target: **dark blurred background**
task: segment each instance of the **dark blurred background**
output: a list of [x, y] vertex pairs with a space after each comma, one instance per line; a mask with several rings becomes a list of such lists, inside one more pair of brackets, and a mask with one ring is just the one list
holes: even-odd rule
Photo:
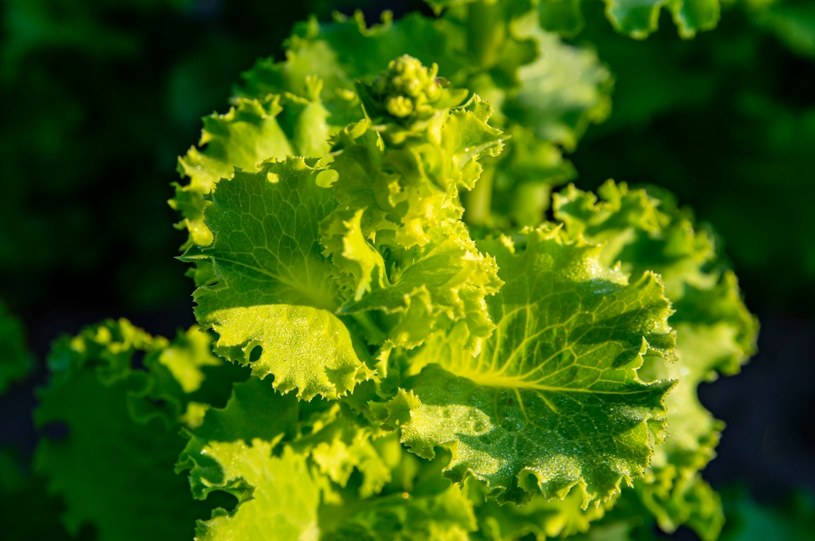
[[[185, 235], [173, 228], [175, 216], [168, 206], [177, 158], [199, 139], [201, 115], [226, 110], [232, 86], [259, 57], [282, 57], [282, 44], [293, 23], [313, 14], [325, 20], [334, 9], [347, 13], [361, 7], [372, 22], [385, 7], [399, 14], [414, 10], [429, 12], [422, 2], [303, 0], [285, 3], [256, 0], [4, 0], [0, 45], [2, 102], [0, 132], [0, 298], [22, 320], [30, 347], [40, 361], [36, 377], [0, 396], [0, 446], [13, 446], [27, 457], [37, 440], [30, 416], [34, 389], [43, 379], [42, 361], [53, 338], [104, 318], [124, 316], [153, 333], [169, 335], [193, 322], [190, 280], [184, 277], [185, 266], [174, 259]], [[815, 490], [814, 366], [809, 355], [815, 350], [815, 163], [815, 5], [807, 0], [739, 2], [724, 11], [719, 29], [682, 41], [667, 15], [660, 22], [660, 31], [643, 42], [615, 34], [602, 14], [602, 2], [585, 2], [586, 28], [572, 41], [594, 47], [616, 78], [612, 115], [605, 123], [591, 127], [572, 156], [582, 188], [594, 188], [607, 178], [664, 186], [719, 232], [742, 284], [748, 306], [762, 321], [758, 356], [737, 376], [701, 387], [702, 401], [728, 424], [716, 459], [705, 474], [720, 489], [749, 491], [761, 504], [782, 505], [801, 488]]]

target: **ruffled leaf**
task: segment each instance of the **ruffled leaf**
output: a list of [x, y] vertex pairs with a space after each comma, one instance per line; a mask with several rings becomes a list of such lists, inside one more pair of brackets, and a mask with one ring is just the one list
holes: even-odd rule
[[212, 234], [203, 223], [203, 196], [210, 193], [219, 180], [231, 178], [236, 167], [253, 172], [261, 161], [271, 158], [282, 158], [293, 153], [293, 149], [278, 122], [277, 117], [282, 109], [278, 97], [269, 95], [253, 99], [238, 99], [236, 104], [225, 114], [215, 114], [204, 118], [204, 126], [198, 148], [192, 147], [184, 157], [179, 158], [179, 172], [190, 180], [185, 186], [176, 185], [176, 197], [170, 201], [171, 206], [180, 212], [184, 219], [181, 225], [189, 230], [191, 243], [208, 246], [212, 241]]
[[268, 163], [257, 173], [239, 173], [231, 181], [218, 184], [205, 214], [206, 224], [215, 234], [213, 245], [187, 254], [190, 260], [204, 258], [211, 261], [216, 283], [196, 290], [196, 314], [200, 322], [218, 332], [217, 349], [237, 363], [249, 364], [257, 377], [273, 376], [272, 385], [282, 392], [296, 390], [299, 398], [308, 400], [317, 395], [335, 398], [353, 389], [356, 383], [369, 377], [369, 373], [355, 351], [349, 331], [333, 312], [340, 300], [331, 264], [321, 253], [319, 242], [320, 224], [335, 205], [330, 191], [317, 185], [318, 172], [307, 166], [301, 158], [282, 162]]
[[540, 54], [534, 61], [519, 68], [517, 74], [518, 82], [516, 87], [508, 89], [502, 110], [509, 119], [532, 130], [538, 139], [557, 144], [572, 151], [590, 123], [603, 121], [610, 111], [612, 78], [607, 68], [599, 62], [596, 53], [588, 49], [580, 48], [562, 43], [555, 34], [543, 32], [528, 20], [515, 22], [517, 36], [534, 41]]
[[[534, 4], [506, 3], [506, 8], [491, 24], [500, 26], [507, 39], [494, 49], [501, 52], [492, 69], [478, 68], [467, 62], [469, 15], [459, 9], [449, 11], [439, 20], [412, 15], [395, 22], [386, 17], [381, 24], [367, 27], [360, 13], [351, 18], [339, 16], [331, 23], [319, 24], [313, 20], [296, 28], [285, 62], [262, 61], [245, 75], [246, 83], [240, 94], [251, 97], [283, 92], [301, 93], [307, 74], [315, 74], [327, 82], [324, 102], [329, 113], [329, 123], [337, 129], [361, 118], [352, 82], [357, 79], [370, 82], [397, 54], [408, 53], [427, 65], [438, 64], [440, 74], [453, 84], [469, 87], [492, 102], [498, 109], [496, 124], [518, 140], [499, 161], [485, 164], [487, 179], [481, 191], [496, 193], [490, 218], [490, 195], [474, 197], [484, 200], [485, 210], [474, 209], [468, 219], [472, 223], [486, 223], [493, 219], [533, 225], [539, 224], [549, 199], [548, 186], [560, 184], [574, 177], [573, 167], [562, 156], [563, 150], [573, 150], [576, 141], [590, 123], [603, 120], [608, 113], [611, 78], [592, 51], [563, 44], [556, 35], [541, 30]], [[420, 227], [422, 216], [417, 215], [411, 223]]]
[[593, 522], [604, 515], [605, 510], [602, 506], [582, 509], [582, 495], [577, 491], [572, 491], [563, 500], [553, 500], [540, 496], [534, 497], [527, 503], [520, 505], [512, 503], [499, 504], [493, 500], [484, 497], [485, 488], [476, 483], [469, 483], [470, 497], [479, 503], [476, 508], [481, 538], [492, 541], [513, 541], [533, 538], [542, 541], [553, 538], [570, 536], [588, 531]]
[[[714, 29], [719, 20], [720, 8], [720, 0], [605, 0], [607, 17], [617, 31], [638, 39], [643, 39], [656, 30], [661, 9], [665, 8], [670, 11], [681, 36], [685, 38], [691, 38], [699, 31]], [[539, 12], [542, 26], [549, 30], [561, 32], [565, 35], [573, 35], [582, 28], [583, 18], [580, 9], [580, 0], [517, 0], [507, 3], [514, 9], [521, 10], [536, 6]], [[426, 0], [437, 14], [445, 9], [456, 8], [477, 2], [477, 0]]]
[[642, 39], [657, 30], [660, 11], [664, 8], [669, 9], [680, 35], [684, 38], [692, 38], [697, 32], [713, 29], [718, 23], [720, 12], [720, 0], [605, 0], [607, 16], [616, 30], [637, 39]]
[[[320, 539], [320, 532], [318, 522], [319, 486], [311, 476], [304, 457], [295, 453], [289, 448], [284, 448], [281, 456], [272, 456], [274, 443], [256, 439], [250, 442], [211, 443], [201, 452], [220, 465], [223, 472], [223, 480], [210, 482], [209, 490], [221, 490], [235, 494], [239, 502], [237, 509], [231, 514], [221, 509], [215, 511], [209, 520], [198, 523], [195, 539], [199, 541], [233, 539], [262, 539], [272, 541], [288, 541], [292, 540], [313, 541]], [[244, 488], [236, 490], [236, 484]], [[192, 475], [198, 474], [194, 468]]]
[[755, 351], [757, 323], [743, 303], [735, 277], [723, 262], [714, 238], [707, 230], [697, 230], [689, 213], [679, 209], [668, 195], [656, 197], [643, 190], [631, 190], [624, 184], [607, 183], [599, 191], [600, 199], [571, 187], [555, 196], [555, 214], [571, 232], [604, 244], [603, 259], [607, 264], [619, 263], [624, 270], [636, 274], [646, 268], [658, 271], [665, 281], [666, 292], [676, 310], [669, 320], [677, 331], [677, 363], [662, 366], [655, 365], [643, 375], [651, 379], [671, 378], [679, 382], [665, 401], [668, 408], [667, 428], [669, 437], [657, 448], [651, 472], [635, 486], [647, 509], [655, 515], [662, 529], [670, 531], [685, 523], [693, 526], [705, 539], [715, 538], [722, 522], [719, 500], [699, 477], [699, 472], [714, 456], [723, 424], [712, 416], [699, 401], [696, 390], [700, 383], [714, 379], [718, 373], [734, 374]]
[[550, 498], [562, 497], [578, 485], [584, 506], [608, 501], [618, 493], [620, 483], [642, 475], [650, 460], [654, 435], [665, 416], [663, 400], [671, 382], [644, 383], [636, 373], [648, 357], [650, 364], [673, 356], [674, 336], [667, 322], [670, 309], [658, 278], [647, 273], [630, 285], [623, 274], [599, 264], [599, 249], [566, 239], [557, 229], [545, 228], [526, 232], [516, 243], [507, 238], [481, 243], [481, 247], [496, 257], [504, 287], [488, 303], [497, 329], [476, 355], [457, 347], [455, 336], [427, 344], [417, 355], [416, 363], [433, 363], [405, 385], [415, 396], [408, 421], [402, 424], [402, 440], [414, 452], [427, 458], [435, 455], [434, 446], [448, 447], [453, 455], [446, 473], [457, 480], [470, 474], [488, 483], [491, 492], [502, 501], [522, 501], [539, 492]]
[[85, 330], [78, 337], [60, 339], [48, 359], [52, 375], [47, 386], [39, 392], [40, 404], [34, 414], [38, 427], [54, 427], [55, 433], [68, 432], [61, 436], [43, 436], [35, 455], [35, 471], [49, 476], [48, 491], [64, 497], [67, 508], [63, 520], [68, 531], [75, 534], [85, 522], [94, 525], [100, 540], [144, 539], [159, 532], [168, 537], [190, 537], [194, 521], [204, 510], [189, 499], [187, 481], [171, 472], [183, 442], [177, 433], [193, 396], [185, 391], [200, 388], [200, 378], [196, 371], [219, 363], [206, 349], [189, 348], [190, 343], [206, 337], [195, 331], [172, 344], [162, 338], [154, 338], [123, 321], [109, 322]]
[[342, 501], [326, 502], [321, 511], [325, 541], [377, 541], [381, 539], [392, 539], [400, 541], [418, 541], [429, 539], [448, 541], [467, 541], [477, 534], [477, 525], [474, 513], [474, 502], [463, 488], [443, 478], [441, 474], [442, 461], [438, 460], [429, 464], [419, 464], [417, 459], [404, 450], [392, 433], [375, 441], [376, 448], [382, 462], [390, 468], [391, 479], [378, 495], [367, 497], [346, 496]]

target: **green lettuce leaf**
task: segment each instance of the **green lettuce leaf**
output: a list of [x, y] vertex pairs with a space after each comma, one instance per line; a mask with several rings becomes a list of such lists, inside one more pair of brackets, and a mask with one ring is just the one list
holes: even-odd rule
[[674, 334], [666, 322], [670, 309], [658, 277], [648, 272], [631, 283], [620, 272], [600, 264], [600, 248], [566, 238], [557, 228], [546, 227], [527, 231], [514, 241], [508, 237], [484, 242], [479, 245], [497, 259], [503, 289], [487, 301], [497, 329], [476, 355], [458, 347], [454, 336], [428, 343], [416, 356], [415, 364], [430, 364], [404, 386], [411, 391], [405, 400], [408, 417], [401, 422], [402, 441], [417, 455], [432, 458], [438, 445], [450, 449], [452, 456], [446, 473], [457, 481], [471, 475], [486, 482], [491, 493], [503, 501], [522, 501], [539, 492], [549, 498], [561, 498], [577, 486], [583, 507], [609, 502], [619, 492], [620, 483], [641, 476], [650, 462], [655, 435], [661, 434], [665, 395], [673, 383], [666, 381], [646, 383], [636, 375], [645, 362], [655, 364], [673, 356]]
[[317, 395], [336, 397], [346, 393], [370, 375], [355, 350], [345, 325], [333, 314], [340, 301], [330, 262], [323, 257], [319, 243], [320, 224], [336, 204], [329, 190], [317, 185], [318, 171], [308, 167], [302, 159], [291, 159], [284, 162], [269, 162], [257, 173], [239, 172], [233, 180], [218, 185], [205, 212], [206, 225], [214, 232], [213, 244], [187, 255], [193, 260], [204, 257], [210, 260], [217, 283], [197, 289], [196, 296], [198, 321], [218, 332], [217, 349], [237, 362], [250, 365], [254, 374], [262, 378], [272, 374], [274, 387], [282, 392], [297, 390], [298, 397], [307, 400]]
[[[391, 484], [376, 497], [364, 499], [346, 499], [340, 504], [325, 504], [321, 515], [326, 532], [323, 538], [327, 541], [377, 541], [381, 539], [391, 539], [401, 541], [421, 541], [427, 539], [447, 541], [469, 541], [476, 532], [477, 525], [471, 500], [463, 489], [442, 477], [440, 460], [409, 474]], [[395, 438], [385, 442], [394, 446], [389, 449], [379, 446], [384, 454], [390, 454], [396, 468], [410, 458]]]
[[194, 395], [185, 392], [201, 390], [200, 375], [196, 372], [219, 363], [204, 347], [187, 349], [190, 344], [207, 338], [195, 329], [171, 345], [165, 338], [154, 338], [121, 319], [86, 329], [79, 336], [58, 340], [48, 360], [52, 375], [47, 386], [39, 392], [40, 404], [35, 412], [35, 421], [40, 428], [54, 427], [55, 436], [42, 436], [35, 457], [35, 472], [48, 476], [48, 492], [64, 497], [67, 508], [62, 520], [69, 532], [75, 535], [83, 524], [89, 523], [96, 529], [100, 540], [141, 539], [159, 534], [167, 538], [188, 537], [192, 534], [194, 519], [202, 514], [204, 508], [189, 500], [187, 481], [171, 472], [185, 441], [177, 434]]
[[[308, 403], [296, 400], [292, 395], [281, 395], [256, 377], [234, 386], [234, 395], [223, 409], [209, 409], [202, 425], [188, 431], [189, 440], [176, 469], [188, 471], [195, 498], [204, 499], [217, 492], [226, 492], [238, 499], [235, 509], [215, 508], [210, 520], [198, 523], [198, 539], [218, 539], [248, 535], [265, 539], [379, 540], [467, 539], [466, 533], [475, 529], [472, 505], [459, 487], [451, 484], [440, 475], [441, 464], [419, 469], [417, 460], [402, 448], [395, 433], [385, 433], [366, 423], [342, 402], [315, 401]], [[277, 520], [273, 518], [290, 512], [292, 516]]]
[[479, 524], [478, 535], [474, 538], [492, 541], [512, 541], [532, 538], [541, 541], [553, 538], [570, 536], [587, 531], [594, 521], [603, 516], [605, 510], [604, 506], [582, 509], [582, 495], [577, 491], [572, 491], [562, 500], [551, 500], [541, 496], [533, 497], [528, 503], [520, 505], [512, 503], [501, 504], [484, 497], [484, 487], [470, 481], [469, 486], [471, 494], [470, 498], [479, 503], [475, 509]]
[[[218, 462], [223, 468], [223, 479], [220, 484], [212, 483], [208, 490], [222, 490], [235, 493], [239, 501], [239, 508], [232, 514], [216, 511], [208, 521], [199, 522], [196, 532], [196, 539], [201, 541], [245, 538], [286, 541], [294, 539], [305, 541], [320, 540], [317, 511], [319, 500], [319, 487], [311, 476], [303, 456], [295, 453], [289, 448], [284, 448], [281, 457], [272, 456], [273, 443], [257, 439], [250, 442], [210, 443], [204, 451], [210, 459]], [[239, 490], [231, 487], [236, 484], [243, 488]], [[248, 487], [259, 487], [249, 491]]]
[[[691, 38], [699, 31], [714, 29], [719, 20], [720, 8], [720, 0], [605, 0], [606, 16], [617, 31], [637, 39], [643, 39], [656, 30], [661, 9], [669, 9], [680, 34], [683, 38]], [[583, 20], [580, 8], [581, 0], [514, 0], [508, 3], [512, 9], [522, 10], [537, 6], [542, 26], [546, 29], [559, 32], [565, 35], [574, 35], [582, 28]], [[436, 13], [440, 13], [445, 9], [456, 9], [462, 6], [495, 3], [489, 0], [426, 0]]]
[[667, 294], [676, 310], [669, 320], [677, 332], [677, 363], [655, 366], [642, 374], [649, 379], [675, 379], [678, 383], [666, 400], [668, 437], [657, 449], [650, 472], [636, 484], [637, 493], [664, 530], [672, 531], [684, 523], [694, 527], [704, 539], [714, 539], [721, 528], [723, 516], [718, 498], [698, 475], [713, 456], [724, 424], [714, 419], [697, 398], [698, 384], [717, 378], [717, 374], [734, 374], [755, 351], [757, 323], [743, 303], [735, 277], [725, 264], [712, 234], [704, 229], [696, 230], [691, 213], [677, 208], [668, 194], [652, 195], [646, 191], [608, 182], [599, 190], [600, 198], [570, 187], [555, 196], [554, 208], [556, 217], [564, 222], [568, 230], [605, 245], [602, 258], [607, 265], [619, 264], [624, 271], [636, 275], [646, 268], [655, 270], [663, 277]]
[[610, 95], [612, 80], [608, 69], [600, 63], [596, 53], [589, 49], [567, 45], [561, 42], [555, 34], [544, 32], [527, 18], [514, 22], [514, 30], [519, 39], [529, 39], [534, 41], [540, 54], [534, 61], [520, 67], [517, 73], [518, 85], [508, 89], [502, 108], [503, 113], [515, 124], [529, 127], [540, 140], [549, 141], [572, 151], [589, 124], [603, 121], [611, 108]]
[[661, 9], [665, 8], [669, 10], [680, 34], [684, 38], [693, 38], [697, 32], [713, 29], [717, 25], [720, 14], [720, 0], [605, 0], [607, 17], [617, 31], [628, 35], [633, 38], [642, 39], [646, 37], [657, 29]]
[[[346, 211], [337, 212], [324, 224], [323, 243], [333, 262], [353, 278], [354, 295], [340, 309], [344, 314], [378, 313], [389, 319], [384, 337], [388, 347], [415, 347], [433, 333], [443, 333], [456, 322], [466, 319], [473, 337], [485, 337], [493, 329], [484, 305], [484, 297], [495, 292], [499, 284], [494, 261], [480, 253], [460, 220], [463, 210], [458, 195], [460, 190], [472, 187], [482, 174], [482, 162], [502, 149], [502, 134], [487, 123], [492, 110], [476, 96], [460, 107], [446, 108], [445, 91], [440, 91], [438, 111], [429, 110], [423, 118], [392, 118], [388, 112], [382, 137], [366, 123], [357, 124], [342, 132], [337, 144], [340, 151], [331, 164], [338, 177], [332, 186], [341, 208], [360, 209], [348, 220]], [[418, 65], [403, 58], [399, 62], [421, 73]], [[393, 97], [385, 94], [371, 97], [384, 103]], [[397, 62], [392, 69], [402, 69]]]
[[275, 540], [304, 539], [318, 539], [317, 508], [319, 501], [319, 487], [310, 475], [304, 456], [287, 447], [281, 451], [277, 442], [295, 437], [301, 408], [295, 396], [279, 394], [259, 379], [253, 377], [234, 386], [232, 396], [223, 409], [209, 409], [200, 426], [187, 431], [189, 440], [180, 457], [175, 471], [188, 471], [191, 489], [196, 499], [205, 500], [214, 492], [224, 492], [237, 498], [237, 509], [227, 509], [207, 501], [202, 505], [215, 507], [208, 520], [198, 522], [196, 539], [229, 539], [247, 537]]
[[391, 479], [391, 469], [380, 455], [375, 439], [383, 437], [376, 429], [362, 426], [346, 411], [341, 412], [338, 407], [333, 413], [337, 417], [314, 438], [306, 439], [305, 444], [311, 447], [310, 454], [312, 459], [321, 472], [333, 482], [342, 487], [348, 486], [352, 476], [356, 471], [361, 478], [358, 489], [360, 497], [364, 498], [378, 494]]
[[[385, 13], [379, 25], [367, 26], [361, 12], [357, 12], [352, 18], [337, 14], [331, 23], [320, 23], [315, 19], [296, 26], [289, 41], [285, 62], [279, 63], [272, 59], [262, 60], [251, 70], [244, 74], [245, 85], [238, 91], [240, 95], [254, 97], [287, 91], [299, 95], [304, 93], [306, 76], [315, 75], [325, 81], [326, 91], [325, 101], [331, 124], [340, 127], [361, 118], [358, 101], [349, 91], [354, 89], [354, 80], [372, 78], [385, 68], [391, 60], [403, 54], [409, 54], [427, 65], [438, 64], [440, 72], [450, 77], [463, 72], [467, 65], [466, 60], [455, 53], [460, 44], [461, 32], [445, 20], [428, 18], [413, 14], [396, 21]], [[455, 84], [462, 81], [451, 79]]]
[[238, 99], [235, 105], [225, 114], [215, 114], [204, 118], [204, 125], [198, 148], [192, 147], [184, 157], [179, 158], [179, 172], [190, 179], [185, 186], [176, 185], [176, 197], [169, 202], [173, 208], [181, 212], [183, 220], [180, 226], [188, 228], [191, 243], [206, 245], [212, 243], [212, 234], [202, 223], [203, 195], [211, 192], [218, 180], [231, 178], [236, 167], [246, 170], [256, 170], [258, 163], [268, 158], [281, 158], [294, 153], [291, 145], [276, 119], [282, 109], [279, 97], [269, 95], [256, 99]]
[[[510, 218], [513, 224], [535, 226], [541, 222], [550, 199], [549, 189], [573, 178], [576, 174], [571, 164], [563, 158], [563, 151], [571, 152], [590, 124], [601, 122], [607, 117], [611, 106], [610, 94], [613, 83], [611, 75], [592, 50], [564, 44], [555, 34], [542, 31], [534, 16], [525, 16], [512, 22], [510, 28], [515, 41], [533, 43], [537, 57], [518, 66], [512, 84], [490, 90], [490, 83], [476, 81], [475, 89], [490, 97], [498, 90], [503, 94], [500, 98], [500, 126], [508, 130], [511, 136], [507, 151], [495, 166], [492, 209], [493, 217], [499, 224]], [[476, 223], [486, 221], [469, 207], [468, 221]]]
[[327, 83], [324, 101], [332, 129], [338, 129], [361, 118], [353, 87], [353, 80], [371, 81], [396, 55], [408, 53], [428, 65], [438, 64], [440, 74], [453, 84], [471, 88], [497, 106], [495, 124], [518, 139], [501, 158], [484, 162], [485, 174], [477, 194], [468, 200], [468, 222], [480, 224], [494, 220], [534, 225], [540, 222], [549, 200], [548, 186], [560, 184], [574, 177], [574, 170], [562, 155], [564, 150], [571, 151], [588, 124], [603, 120], [608, 113], [611, 77], [592, 51], [563, 44], [556, 35], [541, 30], [533, 6], [514, 2], [491, 23], [498, 24], [507, 39], [494, 50], [502, 51], [494, 66], [475, 69], [464, 60], [470, 46], [467, 28], [471, 21], [466, 11], [452, 10], [439, 20], [412, 15], [395, 22], [386, 17], [381, 24], [368, 27], [359, 13], [352, 18], [337, 16], [332, 23], [319, 24], [314, 20], [297, 27], [291, 39], [285, 63], [263, 60], [244, 75], [246, 83], [239, 91], [240, 96], [255, 97], [284, 92], [302, 93], [307, 76], [317, 75]]
[[443, 89], [430, 70], [407, 56], [393, 62], [381, 81], [424, 79], [430, 99], [410, 117], [393, 117], [385, 105], [402, 90], [385, 82], [385, 91], [362, 87], [368, 108], [386, 116], [351, 124], [333, 138], [332, 153], [317, 162], [296, 158], [266, 162], [255, 172], [238, 171], [231, 180], [219, 183], [206, 198], [203, 223], [214, 234], [211, 245], [190, 247], [184, 258], [207, 270], [207, 282], [195, 292], [198, 322], [218, 333], [217, 352], [250, 368], [257, 377], [273, 376], [272, 386], [282, 392], [297, 391], [298, 398], [338, 398], [375, 374], [366, 365], [377, 348], [380, 359], [395, 347], [414, 348], [431, 335], [443, 335], [455, 324], [466, 323], [474, 343], [493, 329], [483, 300], [499, 287], [494, 261], [480, 253], [459, 219], [463, 211], [458, 198], [458, 190], [472, 187], [483, 170], [479, 160], [501, 151], [502, 134], [487, 124], [491, 109], [476, 97], [459, 107], [460, 93]]
[[291, 156], [320, 156], [328, 151], [328, 141], [331, 131], [327, 121], [328, 113], [321, 101], [323, 81], [310, 75], [304, 81], [303, 95], [283, 94], [264, 94], [251, 98], [235, 97], [233, 107], [225, 114], [214, 114], [204, 118], [204, 126], [198, 147], [192, 147], [179, 161], [179, 172], [190, 180], [186, 185], [175, 185], [176, 193], [169, 205], [183, 215], [180, 225], [189, 231], [191, 243], [203, 246], [212, 243], [212, 234], [203, 221], [204, 196], [210, 193], [219, 180], [232, 178], [236, 168], [246, 171], [257, 171], [262, 162], [272, 159], [281, 159]]

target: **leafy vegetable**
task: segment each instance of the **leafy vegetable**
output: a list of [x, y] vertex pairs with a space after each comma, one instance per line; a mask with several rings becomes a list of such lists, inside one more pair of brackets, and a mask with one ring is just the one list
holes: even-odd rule
[[[324, 115], [306, 118], [290, 93], [264, 98], [281, 105], [277, 117], [297, 119], [276, 136], [283, 142], [294, 140], [291, 125], [305, 131], [335, 119], [352, 119], [348, 125], [315, 130], [329, 150], [323, 155], [262, 159], [205, 189], [179, 188], [201, 194], [202, 224], [213, 240], [190, 242], [183, 258], [196, 266], [198, 321], [216, 331], [218, 353], [253, 368], [254, 390], [280, 412], [278, 432], [249, 427], [227, 409], [217, 418], [229, 441], [195, 432], [183, 463], [203, 487], [218, 485], [244, 502], [247, 489], [270, 502], [277, 489], [267, 479], [251, 481], [230, 469], [246, 460], [275, 478], [278, 464], [300, 469], [311, 464], [298, 491], [309, 510], [293, 527], [299, 535], [382, 535], [383, 524], [368, 509], [389, 509], [391, 498], [414, 498], [401, 470], [441, 470], [432, 498], [462, 498], [470, 512], [437, 535], [477, 535], [478, 529], [509, 540], [533, 532], [551, 536], [583, 531], [619, 498], [624, 483], [667, 530], [686, 522], [716, 536], [715, 523], [699, 523], [710, 498], [697, 499], [698, 473], [710, 457], [720, 426], [711, 420], [696, 427], [692, 416], [710, 417], [694, 400], [696, 386], [714, 366], [730, 373], [752, 352], [755, 328], [707, 233], [694, 233], [689, 216], [663, 200], [610, 183], [603, 191], [603, 205], [571, 187], [554, 198], [557, 222], [501, 234], [463, 226], [468, 210], [460, 192], [476, 189], [508, 141], [490, 122], [492, 111], [480, 98], [440, 84], [436, 70], [401, 56], [381, 75], [369, 77], [338, 99], [325, 98]], [[232, 511], [216, 510], [200, 532], [259, 527], [256, 506], [240, 514], [245, 502]], [[695, 332], [707, 332], [707, 320], [726, 341], [711, 347], [712, 360], [693, 353]], [[263, 64], [248, 77], [258, 89], [258, 77], [297, 87], [280, 73], [287, 65]], [[672, 386], [683, 388], [672, 422], [688, 424], [681, 444], [670, 439]], [[394, 517], [405, 540], [426, 535], [426, 522]], [[662, 464], [676, 458], [670, 453], [696, 456], [678, 473]], [[310, 74], [311, 103], [322, 103], [322, 80]], [[277, 402], [293, 390], [300, 401], [317, 399], [305, 414], [296, 401]], [[678, 363], [709, 365], [692, 378]], [[721, 310], [694, 295], [723, 295]], [[318, 72], [330, 79], [343, 73], [336, 67]], [[699, 325], [677, 335], [684, 318]], [[355, 509], [349, 524], [337, 509]], [[371, 437], [382, 446], [363, 446]], [[695, 311], [715, 311], [707, 319]]]
[[[471, 88], [497, 106], [493, 123], [524, 143], [511, 147], [496, 160], [485, 162], [481, 186], [469, 196], [468, 219], [471, 223], [514, 222], [537, 226], [548, 203], [549, 188], [574, 178], [574, 171], [561, 152], [573, 150], [579, 137], [590, 123], [603, 120], [608, 113], [611, 76], [593, 52], [564, 44], [556, 35], [541, 29], [535, 11], [521, 2], [494, 3], [496, 13], [479, 16], [485, 27], [479, 32], [467, 30], [472, 18], [460, 10], [448, 10], [440, 20], [411, 15], [396, 22], [387, 17], [378, 26], [367, 27], [360, 13], [352, 18], [338, 16], [333, 24], [319, 24], [313, 20], [296, 28], [284, 63], [261, 61], [244, 75], [245, 85], [238, 90], [241, 98], [262, 99], [270, 92], [311, 104], [311, 110], [296, 108], [288, 116], [289, 138], [295, 137], [292, 131], [312, 129], [315, 135], [337, 132], [350, 121], [362, 119], [362, 110], [355, 105], [354, 79], [372, 79], [392, 58], [406, 51], [426, 64], [438, 64], [440, 73], [453, 84]], [[503, 50], [505, 54], [468, 63], [463, 59], [477, 57], [490, 32], [503, 36], [492, 50]], [[323, 81], [324, 92], [315, 91], [315, 76]]]
[[[570, 186], [550, 193], [574, 174], [560, 153], [572, 150], [586, 127], [607, 115], [611, 76], [592, 51], [565, 44], [544, 26], [563, 32], [580, 25], [578, 2], [430, 2], [442, 18], [411, 16], [368, 28], [360, 15], [320, 25], [315, 19], [296, 28], [284, 62], [260, 61], [247, 75], [228, 112], [207, 117], [199, 144], [179, 160], [180, 182], [171, 203], [188, 235], [180, 258], [190, 266], [198, 324], [172, 341], [149, 335], [124, 320], [97, 325], [56, 343], [49, 360], [51, 378], [41, 393], [35, 421], [46, 432], [36, 454], [36, 470], [49, 477], [49, 490], [66, 501], [65, 525], [72, 535], [90, 523], [104, 540], [194, 536], [198, 539], [343, 540], [513, 540], [588, 535], [630, 538], [654, 521], [666, 532], [687, 524], [706, 540], [717, 538], [722, 523], [718, 497], [699, 474], [713, 455], [722, 426], [697, 400], [698, 383], [736, 372], [754, 350], [757, 323], [742, 302], [735, 277], [723, 261], [715, 238], [667, 195], [609, 182], [595, 195]], [[609, 3], [608, 16], [624, 32], [639, 36], [653, 30], [661, 4]], [[714, 24], [718, 3], [669, 4], [684, 36]]]
[[[693, 37], [698, 31], [714, 29], [719, 19], [720, 5], [719, 0], [605, 0], [605, 13], [616, 30], [638, 39], [644, 38], [656, 30], [660, 13], [663, 8], [669, 10], [681, 36], [685, 38]], [[582, 26], [581, 0], [533, 0], [526, 2], [537, 9], [544, 27], [570, 34], [576, 33]], [[476, 0], [428, 0], [429, 4], [438, 12], [445, 8], [453, 8], [464, 6], [477, 9], [482, 5], [494, 5], [500, 3], [495, 0], [484, 2]]]
[[714, 238], [708, 230], [694, 231], [691, 214], [678, 208], [669, 196], [654, 197], [643, 190], [631, 190], [625, 185], [607, 183], [599, 191], [600, 199], [571, 187], [555, 197], [555, 216], [563, 220], [567, 229], [604, 243], [603, 259], [608, 265], [618, 262], [633, 274], [651, 268], [664, 277], [666, 292], [675, 310], [669, 321], [677, 332], [677, 362], [664, 365], [651, 365], [646, 378], [673, 379], [678, 385], [667, 397], [667, 421], [669, 437], [656, 450], [651, 469], [635, 486], [637, 495], [666, 531], [671, 531], [683, 523], [693, 527], [704, 539], [716, 539], [723, 520], [720, 502], [710, 488], [699, 476], [699, 471], [712, 459], [723, 426], [698, 401], [695, 387], [722, 374], [734, 374], [755, 351], [757, 324], [740, 299], [736, 279], [720, 259]]

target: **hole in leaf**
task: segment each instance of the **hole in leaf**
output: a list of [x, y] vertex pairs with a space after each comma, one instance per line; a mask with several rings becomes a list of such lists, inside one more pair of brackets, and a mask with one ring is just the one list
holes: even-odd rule
[[319, 187], [326, 188], [330, 187], [333, 184], [339, 179], [339, 173], [336, 171], [331, 169], [327, 169], [318, 173], [316, 177], [315, 182]]
[[145, 370], [145, 359], [146, 353], [145, 351], [137, 350], [132, 353], [130, 360], [130, 365], [133, 370]]
[[150, 403], [158, 409], [162, 409], [167, 408], [168, 404], [167, 400], [159, 398], [149, 398]]
[[216, 490], [208, 493], [206, 500], [207, 504], [211, 505], [213, 509], [222, 509], [231, 514], [237, 507], [239, 502], [236, 496], [228, 492], [221, 490]]
[[261, 357], [263, 350], [262, 346], [256, 344], [250, 351], [248, 355], [248, 359], [249, 363], [253, 363], [257, 361]]

